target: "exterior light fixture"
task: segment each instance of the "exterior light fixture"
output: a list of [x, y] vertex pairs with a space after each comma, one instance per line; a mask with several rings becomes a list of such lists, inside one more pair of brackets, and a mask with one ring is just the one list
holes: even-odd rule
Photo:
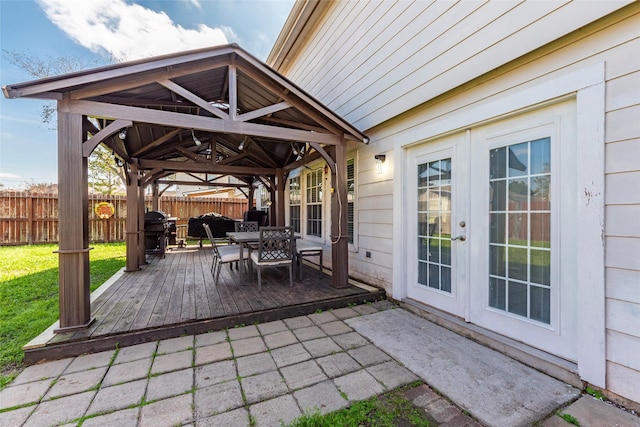
[[125, 139], [127, 135], [128, 129], [126, 128], [122, 128], [118, 134], [119, 139], [124, 140], [126, 140]]
[[245, 147], [245, 143], [247, 139], [247, 137], [245, 136], [238, 147], [238, 150], [243, 151]]
[[191, 128], [192, 138], [196, 146], [199, 146], [203, 143], [195, 136], [193, 128], [192, 130]]
[[386, 159], [386, 155], [384, 154], [378, 154], [374, 156], [375, 160], [376, 160], [377, 174], [382, 174], [383, 172], [383, 165]]

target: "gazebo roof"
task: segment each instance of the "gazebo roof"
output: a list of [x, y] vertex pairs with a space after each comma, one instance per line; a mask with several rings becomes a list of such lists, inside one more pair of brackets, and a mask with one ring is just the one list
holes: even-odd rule
[[[151, 171], [149, 176], [155, 179], [177, 172], [185, 172], [235, 176], [249, 184], [258, 176], [274, 175], [277, 169], [286, 172], [327, 154], [325, 148], [352, 140], [367, 143], [369, 138], [287, 79], [238, 46], [231, 44], [132, 61], [3, 87], [5, 98], [35, 98], [59, 100], [59, 109], [97, 119], [85, 122], [85, 130], [93, 136], [84, 143], [83, 151], [86, 156], [102, 141], [123, 161], [136, 163], [140, 169]], [[125, 139], [118, 137], [121, 130], [127, 128]]]

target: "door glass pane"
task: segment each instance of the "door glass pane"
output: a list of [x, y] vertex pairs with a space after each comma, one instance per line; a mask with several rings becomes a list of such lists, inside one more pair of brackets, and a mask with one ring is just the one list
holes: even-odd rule
[[446, 158], [418, 165], [417, 193], [418, 201], [418, 283], [436, 289], [446, 292], [451, 292], [451, 189], [451, 158]]
[[490, 150], [490, 169], [489, 185], [490, 195], [489, 218], [489, 279], [488, 283], [489, 306], [544, 323], [550, 324], [551, 250], [551, 214], [550, 210], [551, 156], [550, 138], [544, 138]]

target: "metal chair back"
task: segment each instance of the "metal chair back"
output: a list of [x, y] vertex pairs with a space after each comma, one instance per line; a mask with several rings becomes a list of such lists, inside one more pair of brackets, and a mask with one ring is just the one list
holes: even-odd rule
[[259, 226], [258, 222], [254, 221], [250, 221], [246, 222], [236, 222], [235, 225], [235, 231], [238, 232], [254, 232], [259, 231]]
[[290, 261], [293, 259], [292, 246], [292, 242], [293, 232], [291, 227], [262, 227], [260, 230], [260, 235], [258, 249], [258, 261], [268, 263], [274, 262], [274, 263]]

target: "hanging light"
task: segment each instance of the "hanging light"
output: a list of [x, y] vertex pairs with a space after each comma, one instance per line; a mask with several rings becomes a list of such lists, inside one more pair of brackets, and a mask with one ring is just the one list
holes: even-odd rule
[[244, 151], [245, 145], [246, 137], [244, 138], [243, 139], [238, 147], [238, 150], [242, 151], [243, 149]]
[[118, 134], [119, 139], [124, 140], [126, 140], [125, 139], [127, 135], [128, 129], [126, 128], [122, 128]]
[[200, 146], [202, 143], [195, 135], [193, 128], [192, 130], [191, 128], [192, 138], [196, 146]]

